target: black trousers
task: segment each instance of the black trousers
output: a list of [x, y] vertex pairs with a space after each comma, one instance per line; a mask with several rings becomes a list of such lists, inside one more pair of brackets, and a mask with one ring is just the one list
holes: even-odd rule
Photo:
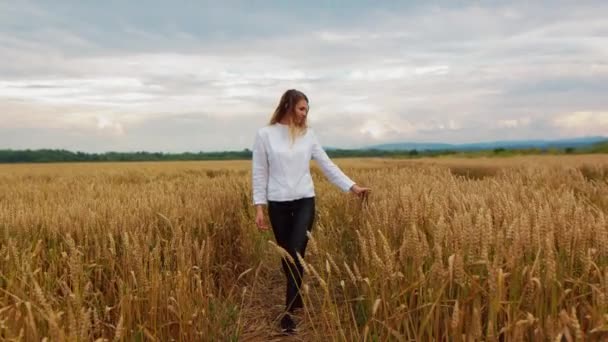
[[303, 306], [300, 290], [304, 273], [303, 268], [296, 254], [297, 253], [304, 257], [306, 246], [308, 241], [307, 232], [312, 230], [315, 216], [315, 197], [311, 197], [288, 201], [268, 201], [268, 213], [271, 225], [277, 244], [286, 250], [296, 263], [291, 262], [286, 258], [282, 258], [281, 263], [287, 280], [286, 293], [286, 311], [292, 311]]

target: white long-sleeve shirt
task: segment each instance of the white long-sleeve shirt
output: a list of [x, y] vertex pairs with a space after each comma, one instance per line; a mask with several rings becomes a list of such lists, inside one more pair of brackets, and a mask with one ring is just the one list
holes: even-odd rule
[[338, 187], [344, 192], [348, 192], [355, 182], [345, 175], [331, 160], [320, 144], [313, 129], [309, 127], [305, 135], [297, 137], [292, 147], [289, 135], [289, 129], [287, 125], [278, 123], [258, 129], [253, 146], [252, 171], [253, 199], [254, 205], [265, 204], [269, 201], [286, 201], [315, 196], [314, 186], [310, 170], [310, 161], [314, 158], [329, 181]]

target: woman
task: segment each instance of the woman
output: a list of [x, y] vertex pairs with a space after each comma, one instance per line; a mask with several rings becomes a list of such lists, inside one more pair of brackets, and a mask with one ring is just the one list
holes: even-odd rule
[[286, 310], [280, 322], [282, 330], [289, 333], [294, 332], [295, 324], [289, 313], [303, 306], [299, 291], [302, 281], [303, 269], [297, 255], [304, 256], [308, 238], [306, 233], [312, 229], [315, 216], [315, 194], [310, 169], [310, 160], [315, 159], [326, 177], [344, 192], [351, 192], [359, 196], [366, 196], [370, 189], [358, 185], [343, 173], [329, 158], [319, 142], [313, 130], [307, 126], [308, 102], [306, 95], [296, 89], [290, 89], [283, 94], [268, 126], [259, 129], [256, 134], [253, 146], [252, 174], [253, 188], [253, 201], [256, 208], [256, 224], [261, 231], [269, 229], [264, 218], [264, 206], [267, 206], [268, 215], [277, 244], [286, 250], [296, 263], [282, 257], [282, 267], [287, 279], [286, 300]]

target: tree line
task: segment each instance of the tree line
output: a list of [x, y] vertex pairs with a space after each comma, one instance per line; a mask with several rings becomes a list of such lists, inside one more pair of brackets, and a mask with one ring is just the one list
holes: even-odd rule
[[[99, 153], [75, 152], [63, 149], [52, 149], [22, 150], [2, 149], [0, 153], [0, 163], [35, 163], [58, 162], [109, 162], [132, 161], [185, 161], [208, 160], [246, 160], [252, 158], [252, 151], [248, 149], [239, 151], [170, 153], [141, 151], [137, 152], [109, 152]], [[405, 158], [432, 157], [446, 155], [479, 156], [501, 156], [531, 154], [565, 154], [588, 153], [608, 153], [608, 140], [588, 147], [575, 148], [571, 147], [561, 148], [551, 148], [543, 149], [539, 148], [513, 149], [497, 148], [490, 150], [468, 151], [444, 150], [426, 150], [422, 151], [414, 150], [340, 149], [330, 149], [326, 152], [331, 158], [358, 157], [382, 157]]]

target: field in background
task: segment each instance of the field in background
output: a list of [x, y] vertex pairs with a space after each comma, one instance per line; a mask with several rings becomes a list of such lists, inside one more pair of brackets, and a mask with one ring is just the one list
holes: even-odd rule
[[[354, 180], [374, 190], [367, 204], [329, 184], [315, 165], [314, 174], [317, 196], [317, 220], [306, 255], [305, 297], [306, 309], [300, 315], [301, 331], [296, 340], [444, 340], [464, 336], [494, 340], [544, 340], [562, 336], [573, 339], [599, 339], [608, 329], [608, 155], [578, 155], [467, 159], [437, 158], [406, 160], [378, 159], [335, 159], [336, 163]], [[278, 260], [281, 253], [273, 244], [272, 234], [257, 232], [251, 200], [250, 161], [88, 163], [0, 165], [0, 339], [94, 340], [99, 338], [130, 340], [268, 340], [274, 333], [284, 291]]]

